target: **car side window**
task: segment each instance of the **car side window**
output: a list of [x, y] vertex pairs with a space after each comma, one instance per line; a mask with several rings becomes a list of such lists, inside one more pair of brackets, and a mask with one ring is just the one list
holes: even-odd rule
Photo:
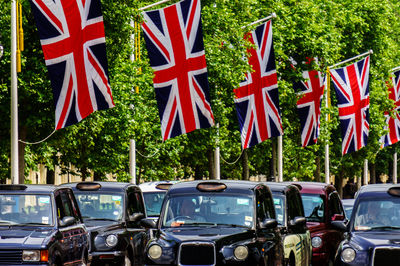
[[68, 191], [68, 195], [69, 201], [71, 205], [73, 216], [77, 221], [81, 221], [81, 220], [78, 210], [78, 206], [76, 201], [73, 195], [73, 193], [72, 191]]
[[128, 191], [128, 207], [127, 205], [128, 210], [128, 214], [131, 215], [135, 213], [145, 213], [142, 196], [140, 192], [132, 190]]
[[288, 204], [288, 219], [291, 220], [295, 218], [296, 217], [300, 216], [304, 217], [304, 213], [302, 204], [301, 199], [298, 194], [299, 193], [295, 193], [295, 191], [291, 190], [293, 191], [288, 191], [287, 200]]
[[75, 217], [73, 213], [71, 204], [67, 194], [66, 191], [60, 191], [56, 198], [55, 197], [57, 208], [57, 216], [61, 221], [64, 217], [69, 216]]
[[329, 196], [329, 203], [330, 217], [331, 217], [336, 214], [340, 215], [344, 215], [343, 209], [341, 203], [341, 202], [337, 193], [338, 192], [332, 192]]
[[265, 191], [264, 189], [260, 188], [256, 189], [256, 193], [257, 213], [257, 218], [258, 218], [260, 222], [267, 218], [271, 218], [275, 219], [275, 210], [273, 205], [272, 196]]

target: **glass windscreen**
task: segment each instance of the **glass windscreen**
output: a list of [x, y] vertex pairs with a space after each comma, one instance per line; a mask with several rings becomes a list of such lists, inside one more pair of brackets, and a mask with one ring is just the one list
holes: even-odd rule
[[400, 198], [382, 199], [376, 198], [372, 200], [366, 200], [360, 201], [355, 211], [354, 226], [354, 230], [358, 231], [373, 230], [400, 230]]
[[307, 221], [312, 222], [324, 222], [324, 211], [325, 213], [324, 207], [325, 209], [324, 199], [322, 195], [316, 194], [301, 194], [305, 215]]
[[120, 193], [95, 193], [91, 191], [86, 193], [79, 192], [75, 192], [75, 196], [79, 206], [83, 220], [106, 220], [117, 221], [122, 219], [123, 210], [124, 206], [124, 194]]
[[146, 211], [148, 216], [159, 216], [160, 214], [162, 205], [166, 192], [143, 192], [144, 199], [146, 207]]
[[169, 197], [166, 202], [162, 222], [162, 227], [178, 227], [198, 225], [209, 225], [222, 226], [226, 225], [230, 226], [249, 227], [249, 228], [253, 226], [254, 215], [253, 198], [248, 195], [241, 195], [235, 194], [233, 195], [223, 194], [216, 195], [215, 193], [211, 194], [202, 193], [201, 195], [189, 195]]
[[273, 200], [275, 208], [277, 220], [278, 224], [283, 225], [285, 225], [284, 220], [285, 222], [285, 196], [279, 193], [273, 193]]
[[8, 194], [0, 195], [0, 225], [24, 224], [35, 225], [53, 225], [53, 216], [51, 199], [50, 195], [19, 194], [12, 195]]

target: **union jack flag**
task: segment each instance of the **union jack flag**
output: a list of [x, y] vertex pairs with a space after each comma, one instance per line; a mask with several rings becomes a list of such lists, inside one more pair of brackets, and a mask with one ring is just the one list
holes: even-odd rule
[[200, 0], [184, 0], [176, 4], [160, 9], [143, 13], [144, 17], [143, 30], [151, 66], [154, 71], [155, 76], [153, 80], [155, 89], [161, 123], [162, 136], [164, 140], [201, 128], [207, 128], [214, 125], [214, 119], [210, 104], [209, 87], [202, 33]]
[[249, 63], [252, 67], [254, 71], [246, 74], [245, 80], [239, 84], [239, 88], [234, 89], [236, 107], [241, 135], [242, 147], [245, 149], [255, 145], [269, 138], [282, 135], [283, 131], [280, 116], [277, 77], [272, 36], [272, 23], [269, 21], [257, 27], [252, 33], [246, 34], [245, 38], [248, 38], [255, 48], [249, 49], [250, 56]]
[[397, 71], [392, 74], [392, 81], [393, 85], [389, 87], [389, 99], [394, 100], [395, 107], [390, 111], [395, 113], [395, 117], [391, 117], [389, 113], [385, 113], [386, 120], [385, 129], [390, 132], [384, 136], [382, 136], [381, 141], [383, 147], [391, 145], [399, 141], [400, 139], [400, 117], [399, 113], [400, 107], [400, 70]]
[[342, 155], [350, 153], [358, 150], [366, 145], [369, 132], [369, 74], [370, 58], [368, 55], [367, 57], [353, 64], [342, 68], [330, 70], [337, 98], [339, 110], [339, 115], [342, 133]]
[[[301, 136], [302, 146], [305, 147], [316, 143], [319, 136], [321, 105], [323, 95], [324, 91], [324, 79], [320, 72], [315, 70], [305, 71], [302, 74], [303, 81], [295, 82], [293, 86], [295, 90], [300, 97], [297, 102], [297, 106], [298, 114], [300, 119], [301, 127]], [[310, 60], [307, 64], [311, 64]]]
[[80, 121], [96, 110], [102, 110], [114, 107], [113, 99], [109, 82], [104, 29], [100, 0], [57, 0], [53, 1], [43, 0], [31, 0], [31, 5], [38, 29], [45, 60], [51, 81], [53, 91], [55, 107], [55, 123], [56, 129], [67, 127]]

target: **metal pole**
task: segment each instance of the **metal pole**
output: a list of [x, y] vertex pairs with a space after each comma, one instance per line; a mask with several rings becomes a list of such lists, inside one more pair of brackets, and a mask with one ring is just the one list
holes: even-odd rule
[[258, 23], [269, 20], [269, 19], [276, 18], [276, 13], [272, 13], [272, 14], [266, 17], [259, 20], [255, 21], [251, 23], [241, 27], [242, 29]]
[[148, 9], [157, 5], [165, 3], [170, 1], [172, 0], [164, 0], [157, 2], [153, 4], [151, 4], [147, 6], [140, 8], [139, 7], [139, 11], [142, 11]]
[[364, 168], [363, 181], [364, 185], [367, 185], [368, 183], [368, 161], [366, 158], [364, 161]]
[[283, 140], [282, 134], [281, 136], [278, 136], [278, 182], [283, 182], [283, 158], [282, 154]]
[[368, 55], [373, 53], [373, 50], [370, 50], [364, 53], [351, 58], [338, 63], [331, 66], [329, 66], [329, 68], [333, 68], [345, 63], [349, 62], [358, 58]]
[[216, 148], [214, 153], [215, 169], [215, 179], [220, 180], [220, 155], [219, 138], [219, 124], [218, 122], [216, 126], [217, 128], [217, 139]]
[[[330, 184], [330, 170], [329, 165], [330, 167], [329, 148], [329, 141], [328, 144], [325, 145], [325, 182], [326, 184]], [[326, 93], [325, 94], [326, 98], [325, 107], [328, 108], [329, 108], [329, 100], [328, 83], [330, 78], [328, 74], [327, 75], [325, 80], [326, 84], [325, 82]], [[327, 113], [325, 118], [327, 124], [329, 121], [329, 113], [328, 115]]]
[[17, 4], [15, 0], [12, 0], [11, 3], [11, 178], [13, 184], [19, 184], [19, 172], [18, 159], [19, 161], [18, 152], [18, 101], [17, 78], [17, 17], [16, 13], [17, 9]]
[[135, 141], [136, 140], [132, 139], [130, 141], [130, 151], [129, 155], [130, 165], [130, 169], [131, 183], [136, 184], [136, 163], [135, 165], [136, 160], [136, 156], [135, 152], [136, 148]]
[[393, 184], [397, 184], [397, 152], [395, 152], [393, 156]]

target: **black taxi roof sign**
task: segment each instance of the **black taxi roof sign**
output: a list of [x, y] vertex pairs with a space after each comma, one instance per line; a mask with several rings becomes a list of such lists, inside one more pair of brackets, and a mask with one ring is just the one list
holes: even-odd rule
[[101, 185], [99, 183], [91, 182], [80, 182], [82, 183], [78, 183], [76, 186], [77, 189], [85, 191], [93, 191], [97, 190], [101, 188]]
[[387, 194], [391, 194], [389, 195], [400, 197], [400, 186], [397, 186], [389, 188], [387, 192], [389, 193]]
[[156, 188], [162, 190], [167, 190], [171, 187], [172, 183], [161, 183], [159, 184], [158, 185], [157, 183]]
[[224, 190], [228, 187], [225, 184], [217, 182], [201, 182], [203, 183], [199, 183], [196, 187], [199, 191], [208, 192], [219, 192]]

